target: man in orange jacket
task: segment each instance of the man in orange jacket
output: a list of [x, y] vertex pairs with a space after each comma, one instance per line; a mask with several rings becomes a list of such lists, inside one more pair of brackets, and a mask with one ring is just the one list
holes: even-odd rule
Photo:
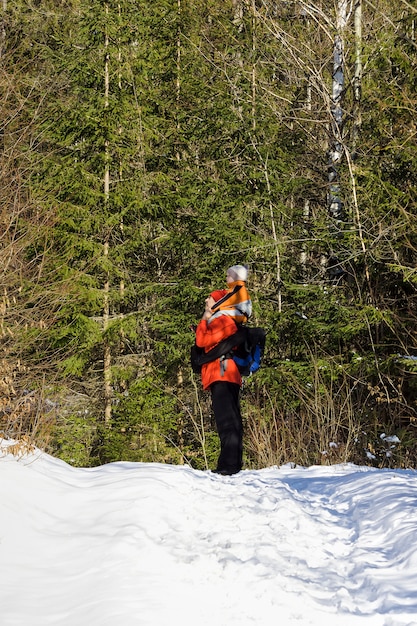
[[[240, 389], [243, 382], [237, 366], [232, 359], [225, 359], [217, 359], [202, 366], [201, 374], [203, 388], [211, 392], [212, 405], [221, 447], [220, 454], [215, 472], [224, 475], [232, 475], [242, 470], [243, 430], [242, 419], [240, 409]], [[212, 307], [224, 296], [225, 290], [218, 290], [211, 293], [205, 302], [205, 309], [202, 319], [196, 328], [196, 344], [207, 352], [221, 341], [233, 335], [237, 330], [237, 325], [231, 317], [223, 315], [211, 319], [213, 315]]]

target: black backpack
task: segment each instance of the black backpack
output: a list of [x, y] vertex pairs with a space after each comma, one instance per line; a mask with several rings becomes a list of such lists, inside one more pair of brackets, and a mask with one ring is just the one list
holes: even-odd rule
[[194, 344], [191, 349], [191, 365], [194, 373], [200, 373], [202, 365], [220, 358], [231, 358], [235, 361], [242, 376], [248, 376], [257, 371], [260, 367], [266, 340], [266, 331], [261, 328], [253, 328], [242, 326], [234, 334], [222, 341], [206, 353], [203, 349]]

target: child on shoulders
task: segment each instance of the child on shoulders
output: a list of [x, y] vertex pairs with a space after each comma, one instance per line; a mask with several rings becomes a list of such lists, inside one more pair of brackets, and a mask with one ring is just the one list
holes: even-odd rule
[[210, 321], [222, 315], [230, 316], [237, 324], [243, 324], [247, 322], [252, 312], [252, 303], [246, 285], [248, 274], [248, 268], [242, 265], [235, 265], [228, 268], [226, 278], [228, 289], [224, 290], [216, 290], [218, 295], [222, 294], [220, 298], [212, 308], [213, 314], [210, 319]]

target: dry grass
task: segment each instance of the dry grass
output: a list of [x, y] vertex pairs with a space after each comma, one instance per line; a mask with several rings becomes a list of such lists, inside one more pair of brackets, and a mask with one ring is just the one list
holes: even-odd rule
[[352, 401], [351, 382], [342, 378], [337, 383], [324, 379], [318, 367], [314, 369], [313, 383], [304, 386], [296, 380], [292, 381], [291, 395], [286, 389], [285, 400], [264, 390], [262, 405], [254, 398], [248, 398], [245, 403], [246, 425], [246, 449], [252, 465], [257, 468], [283, 464], [291, 462], [299, 465], [328, 464], [340, 463], [357, 460], [357, 445], [360, 426]]

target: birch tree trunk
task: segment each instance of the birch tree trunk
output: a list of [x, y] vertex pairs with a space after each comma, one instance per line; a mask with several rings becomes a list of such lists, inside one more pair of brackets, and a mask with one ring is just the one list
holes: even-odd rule
[[344, 47], [343, 34], [347, 24], [349, 16], [347, 0], [338, 0], [336, 18], [336, 33], [334, 38], [333, 53], [333, 69], [332, 82], [331, 113], [332, 141], [329, 153], [329, 167], [328, 171], [329, 191], [328, 203], [330, 215], [335, 219], [339, 221], [344, 219], [344, 205], [341, 192], [339, 171], [338, 168], [343, 156], [342, 134], [343, 120], [343, 95], [345, 78], [344, 61]]
[[353, 140], [353, 152], [356, 152], [361, 124], [361, 111], [360, 107], [361, 95], [362, 65], [362, 0], [356, 0], [354, 10], [355, 47], [355, 59], [354, 82], [354, 117]]

